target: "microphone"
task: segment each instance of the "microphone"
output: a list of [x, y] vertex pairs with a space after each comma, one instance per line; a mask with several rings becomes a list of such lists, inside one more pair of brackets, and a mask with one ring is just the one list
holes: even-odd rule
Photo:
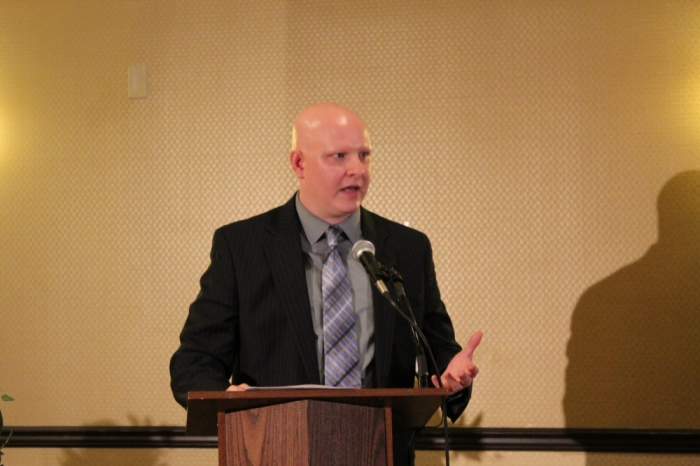
[[[368, 240], [359, 240], [352, 246], [352, 258], [362, 264], [371, 280], [380, 292], [407, 322], [411, 327], [411, 331], [416, 347], [416, 370], [419, 380], [419, 386], [424, 388], [428, 387], [429, 373], [424, 348], [421, 344], [421, 338], [434, 363], [434, 359], [426, 340], [417, 324], [407, 297], [404, 290], [400, 274], [393, 268], [387, 269], [378, 262], [375, 257], [375, 246]], [[393, 284], [400, 303], [399, 305], [393, 300], [386, 285], [381, 277], [387, 277]], [[436, 374], [440, 372], [435, 364]]]
[[382, 268], [381, 264], [375, 259], [375, 247], [370, 241], [364, 240], [359, 240], [352, 246], [352, 258], [361, 263], [372, 281], [382, 294], [388, 293], [388, 288], [382, 279], [377, 277]]
[[[359, 240], [353, 246], [351, 251], [353, 259], [361, 263], [366, 271], [370, 279], [384, 297], [398, 313], [411, 326], [411, 332], [416, 348], [415, 370], [421, 388], [429, 388], [429, 373], [426, 352], [435, 370], [439, 386], [443, 387], [440, 376], [440, 372], [427, 340], [425, 336], [417, 324], [403, 286], [400, 274], [393, 268], [387, 269], [378, 262], [375, 257], [375, 246], [368, 240]], [[442, 404], [442, 417], [445, 430], [445, 444], [446, 464], [449, 465], [449, 440], [447, 422], [447, 399], [445, 398]], [[403, 308], [392, 299], [391, 294], [383, 280], [376, 275], [388, 278], [395, 287], [395, 291]]]

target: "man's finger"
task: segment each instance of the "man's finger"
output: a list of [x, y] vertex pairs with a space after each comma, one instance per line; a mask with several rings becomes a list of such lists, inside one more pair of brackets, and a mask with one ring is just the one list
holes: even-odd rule
[[232, 385], [225, 391], [245, 391], [249, 386], [248, 384], [244, 383], [243, 384], [237, 385]]
[[464, 387], [470, 386], [473, 381], [473, 377], [474, 378], [471, 374], [467, 372], [464, 372], [460, 374], [459, 378], [460, 384]]
[[472, 358], [474, 350], [478, 347], [483, 336], [483, 333], [480, 331], [476, 331], [470, 338], [466, 345], [464, 349], [465, 349], [470, 359]]
[[462, 386], [459, 380], [456, 379], [452, 376], [446, 373], [440, 378], [439, 382], [437, 376], [433, 375], [431, 376], [431, 380], [435, 388], [440, 388], [440, 381], [442, 384], [442, 388], [447, 388], [450, 394], [460, 390]]

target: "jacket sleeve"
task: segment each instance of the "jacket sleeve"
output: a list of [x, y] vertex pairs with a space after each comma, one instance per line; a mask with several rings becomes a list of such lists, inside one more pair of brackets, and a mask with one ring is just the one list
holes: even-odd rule
[[[437, 282], [431, 246], [428, 240], [425, 261], [425, 313], [422, 328], [440, 371], [440, 373], [444, 372], [452, 358], [461, 350], [461, 346], [456, 342], [454, 328], [441, 297]], [[454, 423], [466, 408], [471, 396], [472, 388], [471, 386], [447, 398], [446, 414]]]
[[230, 245], [222, 231], [218, 229], [214, 235], [210, 256], [211, 262], [200, 281], [200, 291], [195, 301], [191, 304], [185, 324], [180, 336], [180, 346], [170, 360], [171, 389], [178, 403], [186, 408], [188, 391], [226, 390], [230, 385], [230, 381], [238, 355], [238, 301], [235, 272], [230, 251]]

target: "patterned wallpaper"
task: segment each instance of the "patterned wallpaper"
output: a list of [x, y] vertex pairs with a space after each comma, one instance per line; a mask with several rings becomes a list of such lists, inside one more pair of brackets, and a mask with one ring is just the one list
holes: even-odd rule
[[[0, 385], [17, 400], [2, 410], [8, 425], [183, 425], [184, 413], [169, 393], [168, 361], [207, 262], [213, 229], [279, 205], [293, 195], [296, 183], [288, 164], [291, 122], [301, 107], [325, 99], [348, 105], [365, 118], [372, 134], [375, 166], [367, 208], [428, 233], [432, 241], [440, 287], [462, 343], [477, 328], [486, 334], [476, 356], [481, 368], [471, 405], [458, 425], [488, 427], [561, 427], [567, 425], [700, 428], [700, 421], [681, 400], [700, 379], [695, 368], [674, 384], [628, 385], [641, 396], [674, 395], [668, 402], [683, 409], [644, 417], [636, 398], [614, 393], [572, 394], [566, 346], [579, 375], [601, 363], [609, 374], [633, 378], [627, 368], [646, 370], [611, 341], [633, 327], [641, 332], [629, 336], [628, 347], [653, 334], [658, 344], [632, 346], [645, 358], [679, 359], [682, 368], [697, 366], [700, 325], [689, 310], [699, 300], [692, 292], [700, 277], [693, 263], [673, 270], [691, 284], [661, 298], [669, 305], [650, 308], [638, 294], [626, 308], [606, 302], [606, 315], [624, 311], [624, 319], [600, 319], [580, 302], [588, 290], [642, 257], [657, 239], [656, 198], [675, 174], [700, 168], [700, 8], [696, 2], [392, 1], [101, 1], [27, 1], [0, 2]], [[127, 98], [127, 67], [144, 63], [149, 73], [146, 99]], [[584, 340], [571, 337], [572, 318], [580, 311], [590, 318], [580, 327]], [[581, 412], [602, 404], [617, 416], [580, 417]], [[488, 454], [459, 460], [502, 464], [506, 457]], [[642, 333], [648, 314], [661, 311], [681, 318], [650, 322]], [[660, 289], [659, 281], [636, 281], [632, 289]], [[581, 465], [585, 455], [568, 455], [572, 462]], [[700, 198], [691, 185], [688, 200]]]

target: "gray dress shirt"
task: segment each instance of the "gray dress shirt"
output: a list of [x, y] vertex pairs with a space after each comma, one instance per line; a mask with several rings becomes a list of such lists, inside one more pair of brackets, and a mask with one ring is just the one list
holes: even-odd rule
[[[371, 380], [367, 379], [368, 369], [374, 357], [374, 321], [371, 284], [363, 266], [351, 257], [352, 245], [361, 238], [360, 209], [338, 225], [344, 232], [338, 244], [338, 249], [347, 269], [351, 287], [353, 303], [356, 314], [355, 322], [358, 339], [360, 362], [364, 387], [372, 386]], [[321, 383], [324, 383], [324, 350], [321, 282], [322, 264], [328, 252], [328, 247], [325, 232], [330, 225], [314, 215], [303, 206], [297, 193], [296, 200], [296, 209], [302, 225], [301, 244], [305, 257], [305, 272], [316, 342], [319, 370]]]

